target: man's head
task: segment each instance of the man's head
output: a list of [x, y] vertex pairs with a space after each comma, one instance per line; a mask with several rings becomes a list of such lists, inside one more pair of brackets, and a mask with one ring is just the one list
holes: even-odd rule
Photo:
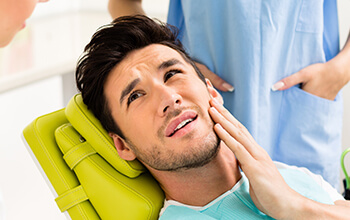
[[218, 140], [213, 130], [213, 123], [207, 111], [209, 107], [208, 101], [212, 97], [221, 99], [220, 95], [213, 89], [209, 81], [205, 81], [203, 76], [198, 70], [179, 42], [170, 28], [143, 16], [121, 18], [106, 26], [97, 32], [85, 49], [86, 53], [79, 62], [76, 74], [78, 88], [82, 92], [83, 100], [111, 135], [121, 157], [127, 160], [132, 160], [137, 158], [149, 168], [159, 170], [176, 170], [201, 166], [211, 160], [216, 154], [218, 150]]
[[81, 91], [84, 102], [93, 112], [108, 132], [113, 132], [123, 137], [121, 130], [112, 118], [108, 106], [104, 93], [104, 85], [107, 78], [114, 67], [118, 64], [131, 52], [135, 50], [140, 49], [152, 44], [162, 44], [174, 49], [180, 53], [195, 69], [200, 78], [204, 81], [204, 77], [199, 71], [183, 48], [180, 41], [176, 40], [176, 28], [160, 24], [144, 16], [134, 16], [132, 17], [122, 17], [117, 19], [109, 25], [103, 26], [100, 30], [95, 33], [90, 42], [85, 48], [85, 54], [79, 61], [76, 71], [76, 76], [77, 88]]

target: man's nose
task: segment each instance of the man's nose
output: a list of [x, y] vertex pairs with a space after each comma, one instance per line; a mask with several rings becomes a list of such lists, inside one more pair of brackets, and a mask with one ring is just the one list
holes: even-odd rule
[[158, 108], [158, 114], [162, 117], [164, 116], [170, 111], [177, 108], [177, 107], [181, 106], [183, 99], [182, 101], [182, 96], [179, 94], [178, 94], [176, 90], [169, 88], [165, 86], [161, 86], [159, 89], [159, 96], [160, 102]]

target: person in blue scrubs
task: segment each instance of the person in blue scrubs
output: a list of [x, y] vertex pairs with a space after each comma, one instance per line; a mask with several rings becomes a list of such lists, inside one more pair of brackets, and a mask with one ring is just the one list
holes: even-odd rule
[[[274, 1], [240, 0], [170, 0], [168, 22], [180, 29], [180, 39], [189, 53], [198, 63], [204, 75], [212, 81], [214, 86], [221, 90], [227, 108], [250, 132], [260, 145], [264, 147], [273, 160], [308, 168], [313, 172], [321, 175], [337, 189], [339, 184], [339, 159], [341, 148], [342, 114], [342, 99], [340, 90], [349, 81], [350, 75], [350, 50], [350, 46], [348, 42], [339, 54], [339, 36], [336, 0], [296, 0]], [[109, 6], [110, 12], [113, 17], [135, 13], [143, 13], [141, 1], [110, 1]], [[220, 76], [221, 80], [214, 79], [210, 74], [214, 73]], [[233, 85], [234, 91], [228, 92], [233, 89], [228, 85]]]

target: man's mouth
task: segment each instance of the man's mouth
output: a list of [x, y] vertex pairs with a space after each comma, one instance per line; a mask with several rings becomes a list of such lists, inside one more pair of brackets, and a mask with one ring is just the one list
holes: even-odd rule
[[191, 112], [186, 112], [179, 117], [173, 120], [168, 126], [166, 130], [166, 135], [167, 137], [171, 137], [173, 136], [179, 131], [184, 128], [189, 124], [197, 119], [198, 115], [194, 112], [190, 111]]

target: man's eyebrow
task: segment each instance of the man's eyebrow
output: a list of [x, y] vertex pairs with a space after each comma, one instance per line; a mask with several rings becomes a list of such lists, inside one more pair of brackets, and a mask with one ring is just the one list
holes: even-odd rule
[[140, 82], [140, 78], [136, 78], [138, 79], [135, 79], [127, 85], [124, 89], [121, 94], [120, 101], [120, 105], [121, 105], [126, 96], [133, 90], [136, 85]]
[[[138, 79], [135, 79], [127, 85], [123, 91], [122, 91], [120, 99], [120, 105], [121, 105], [126, 96], [129, 94], [140, 81], [140, 78], [136, 78]], [[169, 60], [168, 60], [161, 63], [158, 67], [159, 70], [165, 69], [172, 66], [177, 64], [181, 64], [182, 63], [178, 60], [174, 58]]]
[[158, 66], [158, 70], [166, 69], [167, 68], [177, 64], [182, 64], [180, 61], [174, 58], [166, 61], [165, 61]]

